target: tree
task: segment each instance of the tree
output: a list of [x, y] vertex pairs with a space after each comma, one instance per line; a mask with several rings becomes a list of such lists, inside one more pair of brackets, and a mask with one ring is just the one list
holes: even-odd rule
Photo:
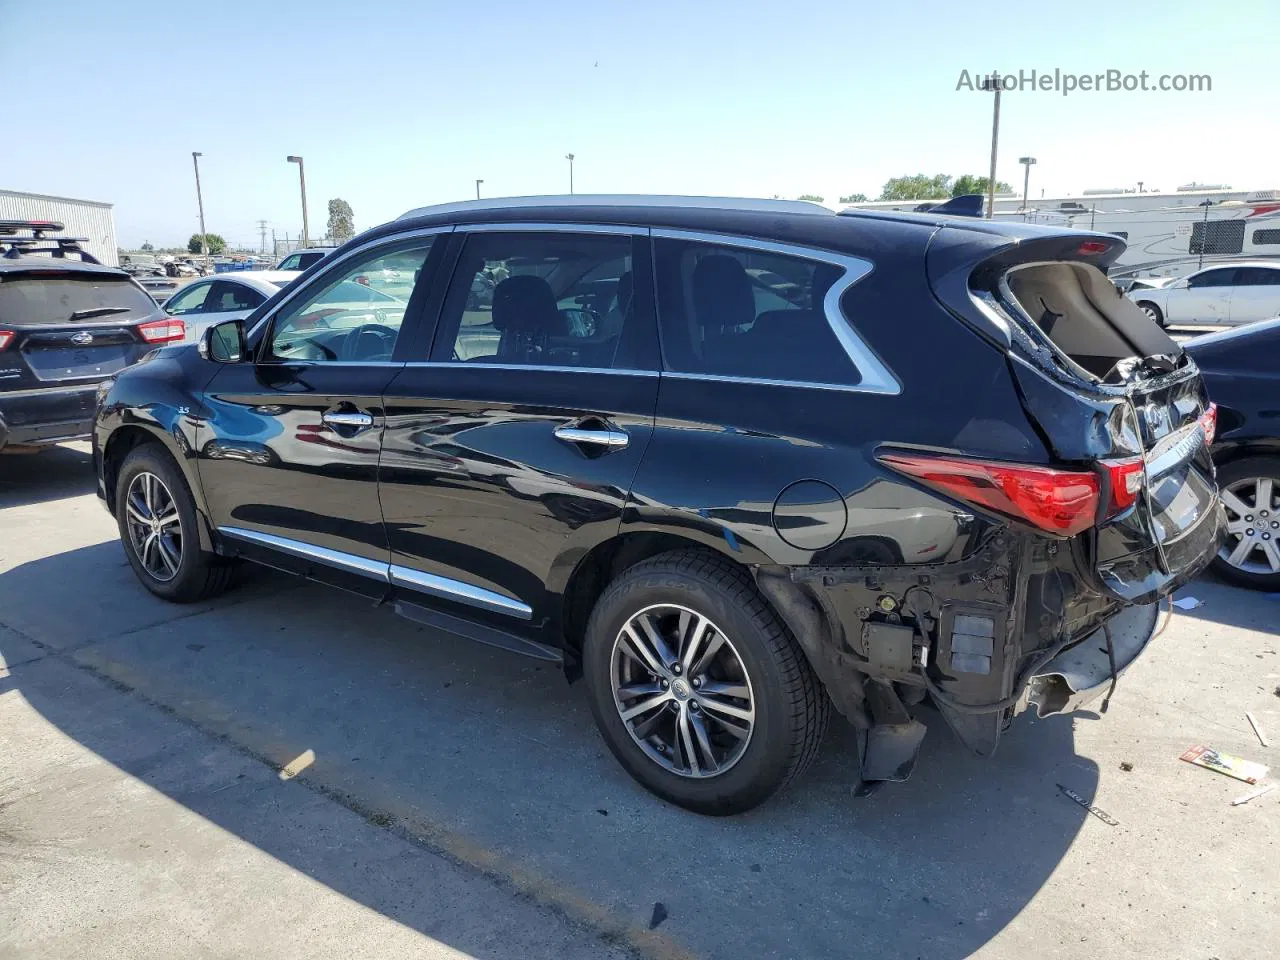
[[149, 241], [143, 243], [139, 249], [143, 252], [147, 252], [149, 253], [154, 251], [153, 245]]
[[798, 197], [798, 200], [814, 202], [819, 204], [824, 202], [824, 197], [814, 194], [803, 194]]
[[[209, 255], [220, 255], [226, 248], [226, 241], [220, 235], [209, 233], [205, 235]], [[191, 236], [187, 245], [188, 252], [195, 254], [201, 253], [201, 236], [198, 232]]]
[[339, 242], [349, 239], [354, 235], [353, 211], [348, 203], [340, 198], [334, 198], [329, 201], [328, 206], [329, 215], [327, 229], [328, 236]]
[[881, 193], [880, 200], [924, 200], [944, 198], [950, 195], [951, 178], [943, 173], [931, 177], [923, 174], [917, 174], [893, 178], [886, 182]]
[[[986, 195], [989, 181], [989, 177], [966, 174], [955, 178], [952, 184], [950, 192], [951, 197], [975, 194]], [[1006, 182], [996, 180], [996, 193], [1011, 192], [1011, 187]]]
[[840, 197], [840, 203], [844, 204], [849, 203], [860, 203], [867, 202], [868, 199], [866, 195], [862, 193], [854, 193]]

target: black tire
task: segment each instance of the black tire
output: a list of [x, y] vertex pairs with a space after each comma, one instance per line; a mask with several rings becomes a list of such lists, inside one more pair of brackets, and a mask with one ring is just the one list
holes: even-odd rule
[[[667, 553], [629, 568], [608, 586], [593, 609], [584, 643], [583, 666], [592, 712], [606, 743], [624, 768], [648, 790], [677, 805], [703, 814], [728, 815], [752, 809], [799, 775], [815, 757], [830, 718], [830, 699], [788, 629], [771, 610], [744, 569], [709, 552], [692, 550]], [[665, 768], [640, 746], [621, 717], [612, 686], [614, 645], [624, 626], [643, 610], [667, 604], [678, 605], [712, 621], [723, 633], [750, 683], [755, 719], [745, 747], [724, 771], [697, 779]]]
[[[1276, 509], [1276, 497], [1280, 497], [1280, 456], [1251, 456], [1227, 462], [1217, 468], [1218, 487], [1225, 493], [1232, 485], [1256, 479], [1272, 479], [1273, 503], [1265, 506], [1254, 503], [1255, 513], [1246, 513], [1254, 519], [1249, 527], [1259, 534], [1266, 533], [1271, 543], [1278, 544], [1274, 549], [1280, 550], [1280, 510]], [[1239, 535], [1230, 535], [1218, 556], [1213, 561], [1211, 567], [1220, 578], [1235, 585], [1269, 592], [1280, 591], [1280, 572], [1257, 572], [1243, 569], [1229, 562], [1227, 557], [1239, 542]], [[1235, 511], [1228, 507], [1228, 519], [1236, 520]], [[1254, 551], [1253, 558], [1264, 556], [1261, 551]], [[1261, 515], [1262, 510], [1266, 511], [1266, 516]]]
[[[149, 443], [135, 448], [126, 456], [116, 480], [114, 510], [124, 551], [140, 582], [155, 595], [172, 602], [189, 603], [213, 597], [225, 591], [231, 584], [236, 564], [201, 548], [197, 525], [199, 521], [194, 501], [182, 472], [167, 452], [157, 444]], [[132, 536], [126, 500], [135, 481], [141, 474], [150, 474], [160, 480], [176, 509], [180, 534], [180, 557], [173, 576], [163, 580], [152, 573], [139, 555]]]
[[1146, 313], [1152, 317], [1158, 325], [1162, 328], [1166, 327], [1165, 319], [1161, 310], [1157, 305], [1149, 301], [1138, 301], [1136, 305]]

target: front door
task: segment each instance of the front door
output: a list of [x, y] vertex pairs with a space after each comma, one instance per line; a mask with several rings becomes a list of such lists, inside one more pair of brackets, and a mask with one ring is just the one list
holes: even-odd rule
[[430, 236], [381, 245], [345, 256], [280, 305], [253, 346], [254, 362], [225, 365], [215, 376], [205, 392], [206, 417], [197, 436], [200, 476], [213, 521], [222, 536], [248, 554], [285, 557], [320, 578], [372, 592], [386, 591], [387, 543], [378, 502], [377, 473], [384, 419], [382, 391], [402, 366], [396, 352], [416, 308], [414, 293], [434, 242]]
[[1171, 290], [1167, 300], [1166, 323], [1175, 325], [1186, 324], [1227, 324], [1230, 314], [1230, 303], [1236, 267], [1222, 267], [1205, 270], [1187, 277], [1187, 288]]
[[626, 496], [652, 432], [658, 384], [656, 335], [650, 283], [631, 279], [649, 276], [647, 239], [627, 232], [563, 232], [545, 228], [517, 229], [505, 224], [496, 232], [476, 228], [454, 240], [460, 249], [430, 352], [400, 371], [385, 392], [387, 426], [381, 467], [381, 498], [391, 551], [391, 579], [397, 586], [505, 617], [538, 622], [549, 614], [545, 585], [560, 578], [588, 548], [617, 533]]

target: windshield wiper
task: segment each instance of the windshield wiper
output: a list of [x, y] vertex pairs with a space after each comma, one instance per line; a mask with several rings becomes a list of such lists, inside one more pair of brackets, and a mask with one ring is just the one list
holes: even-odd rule
[[71, 320], [126, 312], [130, 312], [131, 308], [121, 307], [101, 307], [75, 311], [69, 316]]

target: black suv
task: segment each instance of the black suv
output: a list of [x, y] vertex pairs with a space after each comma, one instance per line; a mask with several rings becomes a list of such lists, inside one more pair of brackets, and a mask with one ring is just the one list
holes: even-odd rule
[[152, 299], [126, 272], [102, 265], [80, 247], [81, 239], [55, 235], [65, 228], [54, 221], [0, 221], [0, 451], [7, 445], [40, 445], [87, 438], [92, 431], [97, 385], [157, 346], [186, 336], [182, 322], [168, 318]]
[[[94, 442], [100, 494], [117, 519], [128, 559], [146, 588], [175, 602], [201, 599], [227, 586], [235, 558], [250, 558], [387, 602], [403, 615], [462, 636], [562, 663], [569, 678], [583, 677], [601, 734], [626, 770], [655, 793], [698, 812], [725, 813], [751, 808], [798, 774], [817, 751], [832, 705], [861, 731], [863, 779], [905, 779], [925, 730], [910, 708], [928, 699], [967, 747], [990, 755], [1013, 715], [1034, 704], [1042, 715], [1074, 709], [1105, 693], [1153, 636], [1159, 599], [1199, 572], [1216, 552], [1223, 522], [1207, 448], [1215, 418], [1194, 363], [1106, 279], [1105, 269], [1124, 249], [1117, 237], [930, 215], [835, 214], [807, 203], [581, 196], [461, 204], [415, 210], [350, 242], [251, 316], [209, 329], [198, 348], [165, 349], [117, 378], [101, 399]], [[359, 301], [352, 286], [383, 294]]]

